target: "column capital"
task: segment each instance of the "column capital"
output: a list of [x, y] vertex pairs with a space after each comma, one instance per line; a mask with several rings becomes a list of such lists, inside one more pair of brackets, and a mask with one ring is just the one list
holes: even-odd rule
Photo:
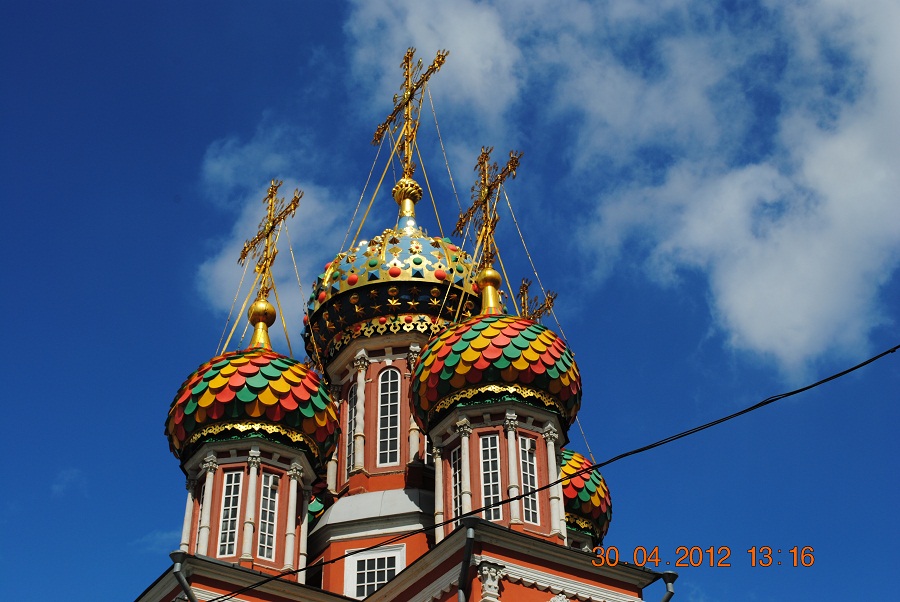
[[545, 441], [551, 442], [556, 442], [558, 438], [558, 432], [553, 426], [548, 424], [544, 429], [542, 434]]
[[511, 432], [517, 430], [518, 426], [517, 416], [515, 412], [511, 410], [507, 410], [504, 422], [504, 427], [506, 431]]
[[194, 490], [196, 486], [197, 482], [197, 478], [187, 478], [185, 486], [186, 490], [190, 492]]
[[301, 481], [303, 476], [303, 468], [300, 463], [294, 462], [286, 473], [289, 478], [295, 481]]
[[477, 568], [478, 576], [481, 582], [482, 595], [481, 602], [500, 602], [499, 593], [500, 579], [502, 579], [504, 566], [499, 564], [488, 561], [481, 561]]
[[258, 456], [249, 456], [247, 462], [250, 468], [254, 468], [258, 469], [261, 464], [261, 458]]
[[204, 461], [201, 465], [202, 470], [208, 473], [215, 473], [218, 468], [217, 458], [212, 454], [205, 457]]
[[416, 343], [410, 344], [409, 350], [406, 357], [408, 366], [411, 372], [412, 371], [420, 355], [421, 351], [421, 347]]
[[460, 436], [467, 438], [471, 435], [472, 431], [471, 424], [468, 419], [464, 418], [456, 423], [456, 429]]
[[370, 363], [368, 356], [365, 349], [360, 349], [358, 353], [355, 356], [352, 363], [355, 370], [360, 371], [365, 371], [368, 367]]
[[442, 448], [435, 445], [433, 445], [432, 448], [432, 455], [436, 463], [441, 460], [442, 454]]

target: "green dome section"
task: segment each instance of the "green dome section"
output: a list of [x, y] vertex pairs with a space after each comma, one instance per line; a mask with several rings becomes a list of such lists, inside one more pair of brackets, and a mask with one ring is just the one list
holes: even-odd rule
[[568, 526], [591, 537], [595, 545], [599, 545], [607, 533], [612, 515], [611, 496], [605, 481], [600, 472], [596, 468], [580, 474], [575, 474], [592, 466], [591, 462], [579, 453], [563, 448], [560, 472], [562, 481], [563, 501], [566, 514], [565, 519]]
[[501, 314], [481, 315], [447, 329], [428, 343], [416, 364], [411, 384], [411, 400], [417, 421], [427, 430], [438, 422], [449, 409], [465, 400], [506, 399], [511, 397], [519, 401], [548, 407], [560, 414], [562, 424], [569, 425], [574, 421], [581, 402], [581, 378], [572, 353], [561, 339], [543, 325], [532, 320]]
[[317, 278], [308, 302], [308, 312], [305, 320], [304, 338], [308, 355], [326, 365], [353, 340], [393, 333], [416, 331], [430, 336], [438, 332], [448, 320], [472, 317], [478, 302], [473, 285], [471, 258], [447, 239], [429, 237], [421, 228], [412, 226], [399, 229], [387, 229], [380, 235], [338, 255]]
[[170, 407], [165, 429], [172, 452], [181, 460], [185, 460], [200, 445], [206, 441], [256, 436], [272, 440], [309, 452], [322, 466], [335, 449], [339, 432], [336, 409], [318, 374], [296, 360], [278, 354], [263, 346], [221, 355], [200, 366], [181, 386]]

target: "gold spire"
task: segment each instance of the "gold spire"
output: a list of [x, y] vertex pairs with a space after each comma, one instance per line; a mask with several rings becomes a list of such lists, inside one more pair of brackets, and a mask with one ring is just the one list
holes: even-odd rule
[[415, 205], [422, 197], [422, 188], [413, 178], [416, 166], [412, 159], [415, 147], [422, 99], [419, 93], [433, 74], [439, 71], [449, 53], [445, 50], [439, 51], [428, 69], [422, 72], [423, 64], [421, 58], [413, 65], [415, 48], [409, 47], [401, 64], [404, 76], [402, 93], [394, 96], [395, 107], [383, 123], [377, 128], [372, 141], [373, 145], [380, 144], [383, 138], [402, 111], [403, 115], [403, 123], [401, 137], [399, 143], [399, 154], [403, 175], [392, 190], [392, 196], [400, 207], [399, 221], [402, 228], [415, 228]]
[[278, 226], [289, 217], [293, 216], [303, 195], [302, 191], [296, 190], [290, 203], [285, 206], [284, 199], [277, 199], [277, 192], [283, 182], [272, 179], [267, 195], [263, 200], [267, 207], [266, 215], [260, 223], [258, 233], [251, 239], [246, 241], [242, 249], [238, 263], [243, 266], [248, 256], [258, 260], [254, 269], [260, 276], [256, 300], [248, 310], [248, 319], [255, 329], [251, 339], [250, 347], [262, 346], [271, 349], [267, 328], [275, 323], [276, 315], [275, 309], [268, 301], [269, 292], [273, 286], [271, 268], [277, 254], [275, 242], [275, 232]]

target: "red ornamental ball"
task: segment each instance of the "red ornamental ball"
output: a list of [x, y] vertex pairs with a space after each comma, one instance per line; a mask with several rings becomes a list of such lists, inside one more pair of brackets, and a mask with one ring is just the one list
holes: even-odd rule
[[351, 286], [353, 286], [357, 284], [358, 280], [358, 276], [355, 274], [350, 274], [347, 279], [347, 283]]
[[379, 323], [381, 324], [385, 324], [387, 320], [385, 316], [381, 316], [380, 318], [379, 316]]
[[390, 268], [388, 272], [390, 276], [395, 278], [399, 276], [402, 272], [402, 270], [398, 267], [395, 266]]
[[319, 303], [323, 303], [325, 300], [327, 296], [326, 291], [321, 291], [318, 297], [318, 299]]
[[445, 280], [447, 276], [446, 272], [442, 269], [437, 269], [434, 271], [434, 275], [437, 280], [441, 281]]

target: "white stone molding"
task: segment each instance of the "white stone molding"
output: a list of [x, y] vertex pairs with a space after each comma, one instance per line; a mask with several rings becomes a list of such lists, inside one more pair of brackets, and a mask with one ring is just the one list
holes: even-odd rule
[[472, 511], [471, 472], [470, 461], [470, 436], [472, 432], [472, 428], [469, 420], [465, 418], [457, 423], [456, 428], [460, 436], [461, 456], [461, 511], [463, 516]]
[[568, 598], [565, 595], [561, 593], [552, 597], [548, 602], [569, 602]]
[[[561, 485], [558, 483], [550, 488], [550, 504], [551, 534], [554, 534], [562, 538], [565, 546], [567, 539], [567, 529], [565, 525], [565, 517], [563, 512], [561, 512]], [[548, 474], [549, 482], [554, 482], [559, 480], [559, 468], [556, 461], [555, 443], [558, 438], [558, 432], [551, 424], [547, 424], [542, 433], [544, 439], [546, 443], [546, 449], [548, 464]]]
[[368, 356], [365, 349], [360, 349], [354, 358], [353, 363], [353, 367], [356, 371], [356, 384], [357, 390], [356, 413], [356, 418], [353, 431], [354, 443], [354, 457], [352, 460], [352, 470], [361, 470], [364, 468], [365, 448], [365, 437], [364, 433], [365, 417], [365, 393], [366, 373], [370, 363]]
[[435, 444], [433, 448], [433, 458], [435, 470], [434, 477], [435, 488], [434, 495], [434, 502], [435, 544], [443, 540], [445, 527], [441, 524], [444, 520], [444, 491], [442, 449]]
[[253, 560], [253, 544], [255, 525], [255, 510], [257, 502], [256, 494], [259, 471], [261, 463], [260, 452], [258, 448], [252, 448], [247, 461], [249, 468], [249, 475], [243, 527], [243, 535], [241, 560]]
[[285, 564], [282, 570], [287, 571], [293, 570], [294, 566], [295, 547], [297, 508], [298, 482], [302, 480], [303, 470], [301, 463], [294, 462], [286, 473], [286, 475], [289, 479], [289, 496], [288, 505], [287, 524], [285, 536], [285, 550], [284, 554]]
[[194, 504], [195, 506], [194, 492], [196, 485], [196, 479], [190, 478], [186, 480], [187, 498], [180, 544], [178, 549], [189, 553], [189, 548]]
[[299, 583], [305, 584], [306, 578], [306, 573], [305, 569], [307, 565], [308, 555], [308, 527], [309, 523], [308, 516], [308, 506], [311, 490], [306, 488], [301, 489], [302, 498], [300, 501], [300, 532], [299, 551], [297, 561], [297, 579]]
[[[519, 475], [521, 471], [519, 460], [517, 432], [518, 424], [516, 412], [508, 410], [505, 417], [504, 424], [507, 442], [508, 476], [509, 483], [507, 489], [508, 498], [516, 498], [519, 494]], [[521, 500], [516, 500], [508, 504], [510, 515], [510, 524], [521, 524], [520, 512]]]
[[482, 560], [477, 567], [477, 571], [478, 577], [481, 582], [481, 595], [480, 602], [500, 602], [500, 579], [502, 578], [504, 566], [490, 561]]
[[473, 559], [479, 563], [486, 561], [493, 562], [498, 564], [503, 563], [503, 575], [506, 580], [512, 583], [520, 583], [528, 587], [532, 587], [540, 591], [548, 591], [556, 596], [562, 594], [564, 599], [573, 599], [585, 602], [641, 602], [641, 598], [601, 587], [592, 583], [582, 582], [535, 568], [515, 564], [485, 555], [481, 556], [476, 554]]
[[415, 460], [415, 458], [419, 451], [420, 443], [420, 434], [421, 432], [419, 427], [413, 416], [411, 414], [408, 434], [409, 452], [408, 457], [408, 461], [411, 462]]
[[210, 531], [210, 526], [211, 504], [213, 489], [213, 485], [215, 473], [218, 469], [218, 464], [214, 454], [205, 456], [204, 461], [201, 465], [201, 469], [206, 472], [203, 497], [201, 504], [201, 510], [200, 525], [198, 533], [197, 555], [207, 555]]

